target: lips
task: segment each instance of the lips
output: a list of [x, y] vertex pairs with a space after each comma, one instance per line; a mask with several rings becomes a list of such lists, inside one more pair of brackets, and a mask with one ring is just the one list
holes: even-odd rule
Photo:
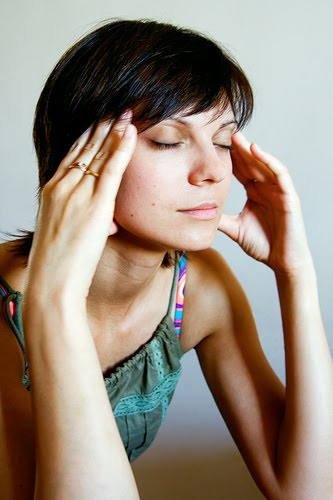
[[203, 202], [198, 205], [192, 208], [190, 208], [179, 210], [180, 212], [187, 211], [204, 210], [215, 209], [217, 208], [217, 204], [214, 202]]
[[212, 202], [204, 202], [192, 208], [187, 209], [179, 210], [180, 213], [186, 215], [202, 220], [211, 220], [216, 218], [218, 214], [218, 208], [216, 203]]

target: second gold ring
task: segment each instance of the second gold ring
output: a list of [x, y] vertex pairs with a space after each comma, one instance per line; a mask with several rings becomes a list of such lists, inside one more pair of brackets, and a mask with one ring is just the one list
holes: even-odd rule
[[92, 170], [87, 169], [84, 174], [85, 175], [92, 175], [97, 178], [101, 175], [100, 174]]

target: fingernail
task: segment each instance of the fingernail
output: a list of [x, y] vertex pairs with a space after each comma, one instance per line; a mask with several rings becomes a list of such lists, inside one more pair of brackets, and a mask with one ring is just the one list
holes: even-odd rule
[[120, 115], [119, 119], [123, 121], [128, 120], [130, 120], [132, 116], [132, 111], [130, 110], [126, 110]]

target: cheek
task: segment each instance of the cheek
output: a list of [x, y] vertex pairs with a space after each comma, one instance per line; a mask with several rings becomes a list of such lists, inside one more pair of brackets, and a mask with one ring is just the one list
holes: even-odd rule
[[232, 164], [230, 164], [230, 169], [229, 167], [226, 175], [224, 184], [224, 188], [227, 194], [230, 189], [233, 177], [233, 173]]
[[137, 163], [130, 163], [125, 172], [116, 197], [115, 218], [119, 223], [132, 220], [134, 222], [140, 215], [140, 219], [148, 217], [151, 209], [159, 205], [161, 201], [162, 195], [160, 186], [162, 181], [156, 174], [155, 169], [146, 164], [144, 168], [138, 168]]
[[226, 180], [228, 185], [230, 186], [232, 180], [233, 174], [233, 168], [232, 159], [230, 158], [228, 163], [227, 165], [227, 169]]
[[220, 198], [222, 202], [225, 201], [226, 198], [230, 190], [232, 182], [233, 176], [233, 172], [232, 165], [231, 161], [229, 162], [228, 162], [225, 168], [225, 174], [223, 180], [219, 183], [218, 187], [218, 191], [221, 198]]

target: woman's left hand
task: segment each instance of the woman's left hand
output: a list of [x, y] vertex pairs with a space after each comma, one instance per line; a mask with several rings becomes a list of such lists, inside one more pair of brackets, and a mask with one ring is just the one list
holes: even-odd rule
[[243, 185], [247, 194], [247, 200], [242, 211], [237, 215], [222, 215], [218, 229], [223, 232], [237, 242], [247, 254], [257, 260], [265, 263], [275, 271], [287, 274], [294, 274], [302, 269], [312, 261], [305, 232], [300, 202], [287, 168], [277, 159], [270, 154], [261, 150], [258, 146], [249, 142], [239, 131], [233, 137], [233, 147], [232, 156], [234, 175]]

